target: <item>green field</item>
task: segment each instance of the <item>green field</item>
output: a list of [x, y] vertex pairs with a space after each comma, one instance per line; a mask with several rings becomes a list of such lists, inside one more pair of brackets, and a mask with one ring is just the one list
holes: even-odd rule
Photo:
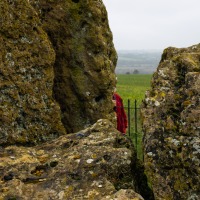
[[[140, 74], [118, 74], [117, 76], [118, 80], [117, 87], [117, 93], [122, 97], [124, 105], [127, 115], [128, 117], [128, 107], [127, 109], [128, 103], [128, 98], [130, 101], [130, 110], [129, 108], [130, 115], [129, 113], [130, 121], [130, 134], [128, 128], [127, 131], [127, 135], [131, 134], [130, 135], [130, 136], [137, 150], [137, 152], [138, 158], [142, 159], [143, 155], [142, 150], [142, 136], [143, 136], [141, 127], [140, 116], [140, 109], [135, 109], [134, 108], [134, 103], [136, 99], [137, 101], [137, 108], [140, 108], [140, 105], [145, 96], [145, 92], [150, 89], [152, 75], [150, 74], [146, 75]], [[135, 111], [136, 110], [137, 110], [137, 125], [136, 122]]]
[[139, 105], [144, 98], [146, 90], [150, 89], [150, 84], [152, 76], [151, 74], [118, 74], [117, 76], [118, 80], [117, 87], [117, 91], [123, 99], [124, 100], [124, 104], [127, 105], [127, 101], [128, 99], [133, 100], [137, 99], [137, 100], [139, 103]]

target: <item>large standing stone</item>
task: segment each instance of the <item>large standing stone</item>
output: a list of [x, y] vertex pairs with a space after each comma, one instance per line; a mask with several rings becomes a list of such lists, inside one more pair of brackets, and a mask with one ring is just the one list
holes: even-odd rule
[[153, 76], [152, 85], [152, 89], [146, 95], [142, 110], [142, 115], [144, 134], [144, 142], [145, 164], [146, 169], [151, 182], [156, 199], [161, 200], [166, 199], [170, 200], [179, 199], [195, 200], [200, 199], [200, 192], [199, 188], [200, 182], [200, 101], [200, 45], [195, 45], [191, 47], [178, 49], [176, 48], [171, 48], [165, 49], [160, 63], [156, 72]]
[[1, 0], [0, 3], [0, 145], [17, 144], [23, 144], [28, 145], [54, 138], [65, 133], [64, 127], [62, 125], [60, 117], [60, 111], [58, 106], [54, 101], [52, 97], [52, 91], [54, 75], [53, 72], [53, 66], [55, 59], [55, 54], [50, 42], [49, 41], [46, 33], [42, 30], [40, 22], [36, 12], [30, 5], [27, 0]]
[[75, 132], [84, 128], [102, 118], [113, 119], [113, 106], [111, 101], [112, 97], [112, 91], [115, 84], [115, 75], [114, 71], [116, 64], [117, 55], [113, 46], [112, 38], [112, 34], [109, 28], [106, 10], [101, 0], [62, 0], [58, 1], [42, 0], [29, 0], [38, 13], [42, 22], [43, 26], [49, 37], [56, 53], [56, 61], [54, 67], [55, 76], [54, 93], [56, 99], [60, 105], [62, 113], [62, 121], [65, 127], [68, 132]]

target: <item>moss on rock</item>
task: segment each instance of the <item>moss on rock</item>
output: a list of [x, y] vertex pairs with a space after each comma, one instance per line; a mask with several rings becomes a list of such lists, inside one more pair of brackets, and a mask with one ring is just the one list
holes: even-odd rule
[[37, 11], [43, 25], [44, 30], [46, 31], [53, 45], [56, 55], [56, 60], [54, 66], [55, 79], [54, 86], [54, 94], [56, 99], [60, 105], [62, 113], [62, 121], [65, 127], [68, 132], [75, 132], [94, 123], [100, 118], [108, 118], [112, 120], [114, 115], [112, 107], [112, 90], [116, 83], [114, 70], [115, 70], [117, 57], [112, 40], [112, 34], [108, 24], [107, 13], [102, 1], [90, 1], [84, 0], [75, 2], [62, 0], [58, 1], [39, 0], [41, 1], [30, 0], [31, 3]]
[[171, 47], [164, 50], [161, 61], [152, 79], [152, 89], [147, 93], [142, 110], [142, 119], [144, 134], [144, 139], [145, 167], [147, 173], [150, 178], [155, 197], [155, 199], [167, 199], [171, 200], [176, 199], [196, 199], [200, 198], [200, 195], [198, 187], [200, 180], [199, 172], [200, 156], [199, 146], [200, 120], [200, 104], [199, 100], [200, 96], [200, 75], [199, 71], [200, 67], [200, 44], [191, 47], [178, 49]]
[[1, 50], [0, 57], [0, 90], [1, 94], [0, 101], [1, 102], [0, 109], [1, 114], [0, 117], [0, 144], [3, 145], [14, 144], [31, 145], [49, 140], [65, 133], [64, 127], [61, 122], [60, 111], [58, 106], [52, 97], [53, 79], [54, 79], [53, 66], [55, 59], [55, 54], [47, 35], [43, 30], [37, 14], [30, 4], [26, 0], [10, 1], [2, 0], [0, 3], [0, 13], [1, 17], [0, 32], [0, 46]]

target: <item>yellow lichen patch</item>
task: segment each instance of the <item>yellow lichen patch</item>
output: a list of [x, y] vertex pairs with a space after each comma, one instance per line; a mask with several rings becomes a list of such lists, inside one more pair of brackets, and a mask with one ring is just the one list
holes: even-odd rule
[[188, 184], [184, 181], [177, 179], [176, 180], [174, 184], [174, 189], [178, 191], [183, 191], [188, 189]]
[[99, 192], [97, 190], [93, 189], [94, 190], [90, 190], [87, 195], [87, 198], [90, 200], [94, 200], [97, 198], [95, 197], [99, 195]]
[[72, 196], [72, 195], [74, 191], [74, 187], [72, 186], [67, 186], [64, 192], [63, 198], [64, 197], [66, 199], [67, 199]]
[[191, 101], [189, 100], [187, 100], [183, 102], [183, 106], [186, 107], [190, 105], [191, 103]]
[[45, 171], [42, 169], [40, 170], [33, 171], [35, 172], [33, 174], [37, 176], [41, 176]]
[[12, 159], [7, 157], [8, 158], [2, 157], [4, 158], [0, 158], [0, 167], [4, 167], [8, 165], [8, 164], [12, 162]]
[[38, 159], [41, 163], [46, 163], [50, 158], [51, 157], [47, 154], [41, 156], [39, 156]]
[[172, 116], [168, 116], [166, 122], [166, 124], [165, 129], [168, 130], [175, 130], [176, 128], [176, 126], [174, 122], [171, 117]]
[[90, 175], [94, 178], [98, 176], [98, 174], [97, 173], [93, 173]]
[[28, 163], [34, 163], [38, 160], [33, 157], [27, 154], [24, 155], [21, 156], [23, 157], [18, 158], [12, 162], [13, 164]]
[[45, 152], [44, 150], [40, 150], [35, 153], [39, 156], [40, 156], [46, 153]]
[[73, 159], [80, 159], [81, 157], [81, 155], [79, 154], [75, 154], [73, 157]]
[[96, 154], [92, 154], [92, 158], [95, 159], [97, 158], [97, 155]]
[[7, 187], [5, 187], [0, 190], [4, 193], [5, 193], [9, 191], [9, 188]]

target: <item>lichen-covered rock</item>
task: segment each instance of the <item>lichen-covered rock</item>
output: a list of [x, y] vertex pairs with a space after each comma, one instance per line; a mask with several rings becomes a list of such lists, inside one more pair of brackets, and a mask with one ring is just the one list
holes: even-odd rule
[[55, 78], [54, 93], [56, 99], [60, 105], [62, 113], [62, 121], [65, 127], [68, 132], [76, 132], [94, 123], [101, 118], [113, 119], [112, 101], [112, 91], [115, 84], [115, 75], [114, 71], [116, 64], [117, 55], [112, 42], [112, 34], [109, 28], [106, 10], [101, 0], [58, 0], [30, 0], [31, 5], [36, 9], [43, 25], [44, 30], [46, 31], [56, 53], [56, 59], [54, 67]]
[[144, 142], [145, 164], [146, 170], [152, 184], [153, 190], [155, 195], [155, 199], [160, 200], [189, 199], [195, 200], [200, 199], [200, 141], [200, 45], [195, 45], [188, 48], [169, 48], [165, 49], [160, 63], [156, 72], [153, 76], [152, 83], [152, 89], [147, 93], [143, 104], [142, 113], [142, 117], [144, 133]]
[[140, 178], [144, 176], [143, 169], [138, 170], [138, 161], [130, 139], [118, 132], [112, 123], [107, 120], [100, 120], [91, 127], [73, 134], [66, 135], [65, 129], [61, 122], [60, 110], [52, 96], [52, 89], [54, 84], [54, 96], [59, 103], [62, 111], [62, 120], [67, 130], [73, 132], [91, 124], [100, 118], [113, 118], [112, 90], [115, 83], [115, 77], [114, 70], [116, 62], [116, 53], [113, 46], [111, 33], [108, 26], [107, 14], [101, 0], [96, 1], [76, 0], [69, 1], [63, 0], [1, 0], [0, 5], [0, 118], [0, 200], [21, 200], [40, 199], [44, 200], [85, 199], [95, 200], [102, 199], [134, 199], [143, 200], [141, 196], [133, 191], [141, 191], [151, 200], [151, 195], [146, 184], [143, 189], [139, 184], [144, 185]]
[[118, 200], [125, 199], [134, 199], [143, 200], [141, 196], [133, 191], [137, 186], [137, 182], [134, 178], [136, 163], [136, 155], [130, 139], [125, 136], [120, 134], [108, 120], [99, 120], [96, 124], [80, 132], [63, 136], [42, 145], [31, 147], [8, 146], [5, 148], [0, 148], [0, 200], [13, 199], [19, 200], [40, 199], [44, 200], [73, 199], [92, 199], [96, 200], [101, 199], [112, 199], [111, 197]]
[[47, 35], [43, 30], [37, 14], [33, 8], [30, 5], [27, 0], [20, 0], [16, 1], [12, 0], [1, 0], [0, 3], [0, 145], [17, 144], [23, 144], [28, 145], [33, 144], [57, 137], [65, 132], [64, 128], [61, 122], [60, 115], [60, 109], [53, 99], [52, 96], [53, 81], [54, 77], [53, 70], [53, 66], [55, 59], [55, 54]]
[[144, 200], [144, 198], [140, 195], [137, 193], [136, 194], [133, 190], [127, 189], [129, 190], [122, 189], [116, 192], [116, 193], [112, 195], [108, 195], [100, 200]]

